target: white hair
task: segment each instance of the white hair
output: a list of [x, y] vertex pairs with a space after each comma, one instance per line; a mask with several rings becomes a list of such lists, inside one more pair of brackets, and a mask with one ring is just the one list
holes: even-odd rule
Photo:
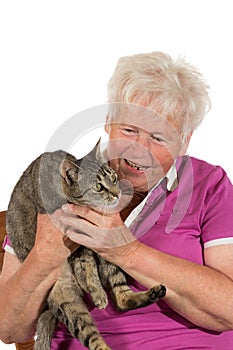
[[174, 120], [178, 125], [184, 137], [195, 129], [202, 121], [205, 114], [209, 111], [211, 103], [208, 92], [209, 88], [199, 70], [188, 63], [181, 57], [175, 61], [167, 54], [160, 52], [151, 52], [153, 53], [139, 54], [120, 58], [108, 85], [108, 102], [120, 102], [134, 104], [144, 106], [157, 112], [169, 119]]

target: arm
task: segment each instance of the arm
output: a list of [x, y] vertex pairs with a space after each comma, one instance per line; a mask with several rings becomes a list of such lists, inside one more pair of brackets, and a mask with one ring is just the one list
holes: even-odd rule
[[[114, 259], [116, 264], [146, 287], [150, 287], [158, 281], [166, 286], [167, 292], [165, 299], [168, 304], [177, 312], [190, 321], [199, 326], [216, 331], [225, 331], [233, 329], [233, 318], [232, 314], [233, 302], [233, 245], [225, 246], [221, 249], [221, 255], [217, 253], [218, 247], [208, 248], [208, 252], [205, 252], [207, 266], [200, 265], [163, 253], [137, 242], [128, 245], [128, 253], [126, 249], [122, 255]], [[228, 255], [232, 257], [226, 262], [225, 258]], [[215, 261], [214, 268], [211, 263], [213, 259]], [[220, 263], [225, 260], [225, 266]], [[219, 263], [218, 269], [215, 268]], [[218, 256], [219, 260], [214, 258]], [[130, 255], [130, 259], [126, 258]]]
[[[22, 264], [18, 260], [15, 256], [5, 252], [3, 268], [0, 280], [0, 336], [1, 340], [7, 343], [16, 342], [21, 342], [30, 339], [35, 333], [36, 323], [39, 315], [43, 309], [45, 300], [49, 292], [59, 275], [65, 260], [73, 250], [77, 248], [76, 244], [70, 242], [67, 238], [63, 241], [63, 236], [59, 230], [54, 226], [47, 215], [39, 215], [38, 220], [38, 226], [35, 244], [31, 252]], [[58, 219], [59, 211], [53, 215]]]
[[205, 262], [206, 266], [199, 265], [183, 259], [166, 254], [143, 244], [136, 240], [128, 229], [124, 225], [118, 213], [104, 216], [85, 208], [70, 206], [69, 209], [74, 214], [87, 218], [88, 221], [77, 219], [73, 216], [65, 215], [62, 220], [67, 224], [83, 232], [87, 233], [87, 235], [79, 234], [71, 230], [67, 232], [68, 236], [73, 240], [81, 244], [91, 247], [106, 259], [116, 264], [140, 283], [149, 288], [158, 283], [164, 284], [167, 289], [165, 300], [174, 310], [190, 321], [199, 326], [216, 331], [223, 331], [233, 329], [233, 318], [232, 314], [233, 304], [233, 245], [209, 248], [205, 250]]

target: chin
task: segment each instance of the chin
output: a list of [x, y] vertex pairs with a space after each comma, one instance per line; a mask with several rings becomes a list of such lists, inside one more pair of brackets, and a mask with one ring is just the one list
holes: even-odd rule
[[136, 183], [132, 181], [128, 180], [130, 181], [132, 186], [135, 191], [142, 192], [147, 192], [148, 190], [148, 185], [147, 183], [145, 184]]

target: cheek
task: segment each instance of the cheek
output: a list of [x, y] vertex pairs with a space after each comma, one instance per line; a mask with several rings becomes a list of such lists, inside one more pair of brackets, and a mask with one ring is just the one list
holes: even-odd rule
[[124, 151], [124, 148], [118, 143], [120, 142], [115, 142], [115, 139], [114, 142], [110, 144], [109, 143], [108, 150], [108, 160], [112, 163], [116, 164], [119, 158], [122, 158], [122, 155]]
[[175, 158], [169, 151], [169, 150], [165, 148], [163, 149], [162, 149], [158, 152], [154, 153], [154, 156], [156, 160], [156, 162], [158, 162], [162, 168], [165, 174], [168, 171], [174, 162]]
[[119, 168], [119, 160], [117, 159], [110, 159], [110, 165], [113, 170], [117, 172]]
[[128, 144], [129, 142], [123, 138], [122, 137], [119, 133], [114, 130], [111, 130], [109, 134], [108, 147], [108, 152], [109, 160], [117, 158], [121, 158], [126, 149], [128, 148], [129, 144]]

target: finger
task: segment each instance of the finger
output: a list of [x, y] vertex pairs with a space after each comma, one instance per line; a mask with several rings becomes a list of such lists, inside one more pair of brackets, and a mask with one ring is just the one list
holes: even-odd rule
[[67, 234], [63, 236], [63, 240], [64, 244], [71, 252], [72, 253], [79, 248], [80, 245], [69, 238]]
[[62, 206], [62, 210], [66, 213], [70, 213], [70, 214], [82, 217], [90, 221], [91, 221], [91, 219], [95, 220], [95, 218], [97, 219], [103, 215], [103, 213], [98, 212], [91, 208], [86, 206], [82, 206], [70, 204], [66, 204]]
[[100, 245], [96, 243], [92, 236], [89, 235], [83, 232], [70, 229], [68, 229], [66, 233], [67, 237], [72, 241], [79, 245], [81, 245], [85, 246], [89, 248], [96, 248]]
[[95, 235], [96, 233], [97, 226], [94, 224], [79, 217], [71, 215], [67, 215], [63, 214], [61, 217], [61, 221], [62, 223], [66, 228], [66, 235], [70, 228], [71, 229], [75, 232], [84, 232], [87, 234], [91, 235]]
[[95, 208], [86, 206], [71, 204], [66, 204], [62, 206], [62, 210], [67, 213], [73, 214], [74, 215], [83, 217], [87, 219], [96, 218], [100, 218], [103, 216], [107, 217], [111, 217], [114, 214], [119, 214], [119, 212], [106, 210], [105, 212], [105, 208], [102, 208], [104, 210], [99, 210], [100, 208]]
[[57, 228], [57, 229], [63, 233], [64, 233], [63, 226], [60, 219], [63, 214], [63, 211], [61, 209], [57, 209], [56, 211], [51, 214], [49, 214], [47, 215], [48, 219], [53, 226]]
[[89, 222], [97, 226], [101, 226], [103, 223], [103, 214], [98, 213], [91, 209], [87, 207], [72, 205], [68, 209], [65, 205], [64, 212], [65, 213], [69, 215], [63, 215], [61, 219], [61, 221], [67, 225], [75, 225], [76, 228], [77, 226], [82, 219], [81, 218], [85, 219], [86, 222]]
[[120, 212], [106, 213], [96, 211], [91, 208], [83, 206], [73, 205], [65, 205], [61, 208], [64, 208], [64, 212], [67, 213], [78, 216], [79, 218], [81, 217], [98, 227], [103, 228], [111, 228], [115, 227], [115, 228], [123, 226], [124, 224], [119, 213]]

